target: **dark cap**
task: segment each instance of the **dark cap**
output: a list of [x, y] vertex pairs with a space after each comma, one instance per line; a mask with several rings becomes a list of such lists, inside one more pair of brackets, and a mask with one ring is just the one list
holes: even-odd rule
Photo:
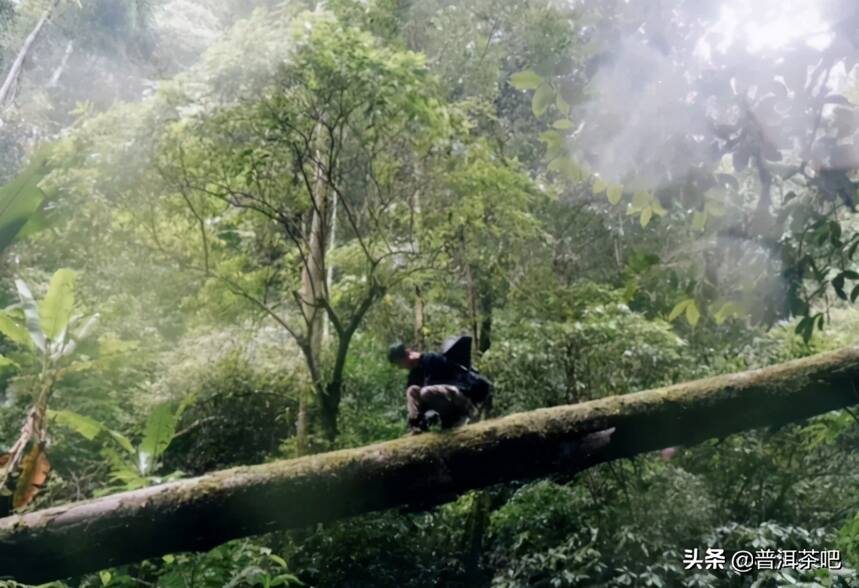
[[403, 343], [398, 341], [389, 346], [388, 353], [388, 358], [390, 362], [394, 363], [398, 362], [403, 359], [407, 357], [407, 351], [406, 347]]

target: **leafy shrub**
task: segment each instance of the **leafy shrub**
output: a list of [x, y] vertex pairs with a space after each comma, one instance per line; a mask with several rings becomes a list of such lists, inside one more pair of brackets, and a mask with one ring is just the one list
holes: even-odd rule
[[496, 404], [502, 412], [513, 412], [567, 403], [573, 403], [614, 394], [621, 394], [669, 383], [681, 377], [685, 361], [683, 340], [675, 335], [667, 323], [647, 320], [644, 316], [631, 311], [623, 304], [594, 305], [582, 311], [580, 318], [566, 322], [534, 321], [519, 323], [511, 321], [499, 322], [496, 334], [497, 341], [483, 358], [481, 367], [494, 381], [496, 388]]
[[261, 371], [253, 368], [248, 360], [237, 354], [231, 354], [218, 361], [199, 383], [199, 387], [191, 392], [195, 399], [184, 412], [177, 430], [177, 437], [171, 445], [166, 460], [171, 467], [195, 474], [234, 465], [258, 463], [277, 451], [280, 444], [286, 437], [293, 435], [297, 408], [297, 395], [289, 374]]
[[[286, 561], [271, 549], [254, 540], [235, 540], [222, 545], [206, 553], [197, 554], [189, 553], [167, 555], [157, 560], [148, 560], [134, 566], [124, 566], [104, 571], [85, 577], [80, 584], [81, 588], [130, 588], [143, 585], [158, 586], [162, 588], [243, 588], [249, 586], [275, 587], [280, 586], [305, 586], [298, 577], [288, 571]], [[58, 584], [56, 588], [66, 586]]]
[[390, 364], [387, 359], [387, 345], [375, 339], [355, 335], [344, 373], [343, 398], [340, 408], [338, 446], [343, 447], [359, 446], [385, 439], [395, 438], [403, 434], [405, 425], [405, 394], [406, 372]]
[[314, 586], [340, 586], [352, 588], [419, 588], [464, 586], [462, 564], [465, 519], [471, 502], [468, 496], [425, 513], [403, 513], [391, 511], [363, 516], [318, 527], [295, 547], [293, 554], [288, 560], [292, 569], [298, 570], [303, 580]]

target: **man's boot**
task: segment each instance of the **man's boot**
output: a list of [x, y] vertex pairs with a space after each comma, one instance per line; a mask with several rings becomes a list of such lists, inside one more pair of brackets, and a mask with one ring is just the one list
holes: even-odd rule
[[428, 431], [428, 425], [424, 419], [420, 417], [412, 419], [408, 419], [407, 424], [407, 430], [408, 434], [413, 435], [419, 434]]

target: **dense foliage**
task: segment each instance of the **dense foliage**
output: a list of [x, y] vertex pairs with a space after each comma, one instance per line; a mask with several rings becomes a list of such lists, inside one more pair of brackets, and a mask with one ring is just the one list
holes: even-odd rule
[[[0, 509], [20, 512], [220, 469], [395, 438], [405, 433], [404, 374], [386, 362], [385, 348], [396, 339], [434, 350], [451, 334], [471, 334], [477, 366], [495, 382], [495, 416], [642, 390], [699, 377], [763, 366], [854, 343], [859, 282], [857, 221], [859, 10], [851, 0], [799, 2], [467, 0], [398, 1], [0, 0], [0, 155], [0, 450]], [[420, 506], [228, 543], [204, 554], [175, 554], [54, 584], [58, 586], [414, 586], [855, 586], [859, 581], [859, 419], [849, 411], [775, 429], [758, 430], [532, 483], [497, 486], [437, 507]], [[843, 569], [775, 569], [749, 573], [683, 569], [685, 549], [841, 549]]]

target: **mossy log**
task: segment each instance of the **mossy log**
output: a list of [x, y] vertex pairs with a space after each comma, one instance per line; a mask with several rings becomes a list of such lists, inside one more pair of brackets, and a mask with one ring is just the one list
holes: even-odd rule
[[234, 538], [286, 528], [294, 528], [405, 504], [441, 502], [465, 491], [511, 480], [535, 479], [555, 472], [576, 472], [598, 463], [676, 445], [687, 445], [757, 427], [782, 424], [853, 405], [858, 401], [856, 382], [859, 375], [859, 348], [849, 348], [752, 371], [722, 376], [627, 395], [521, 413], [468, 426], [450, 432], [421, 435], [363, 447], [254, 466], [235, 468], [176, 482], [0, 519], [0, 577], [12, 577], [23, 582], [45, 582], [172, 552], [207, 549]]

